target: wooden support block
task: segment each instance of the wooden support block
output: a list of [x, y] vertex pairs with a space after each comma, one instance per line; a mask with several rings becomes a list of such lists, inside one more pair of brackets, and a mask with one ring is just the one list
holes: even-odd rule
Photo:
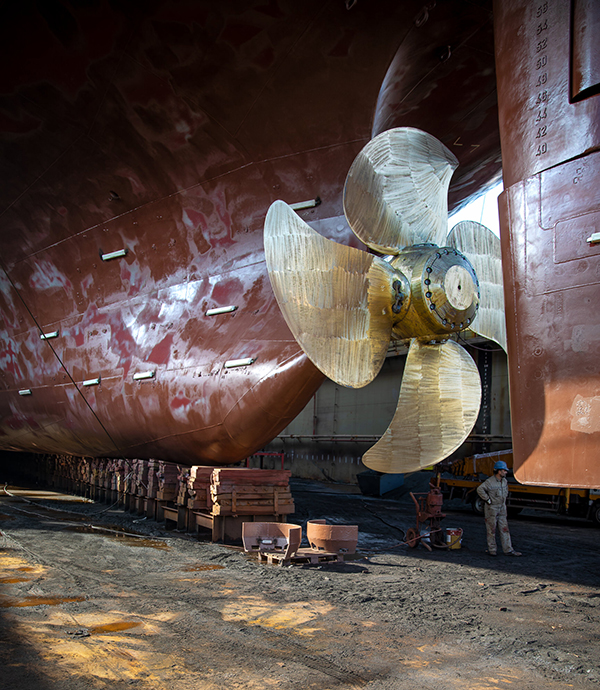
[[238, 505], [234, 511], [233, 506], [223, 506], [215, 504], [212, 509], [212, 515], [262, 515], [275, 514], [286, 515], [295, 512], [295, 505], [292, 503], [283, 505], [279, 504], [276, 509], [274, 504], [259, 506], [252, 504], [245, 506]]
[[152, 519], [156, 520], [156, 510], [157, 502], [155, 498], [147, 498], [145, 502], [145, 513], [146, 517]]
[[213, 516], [208, 514], [194, 511], [195, 521], [196, 525], [204, 528], [212, 530], [213, 524]]
[[177, 507], [177, 529], [183, 531], [188, 531], [188, 510], [186, 506], [181, 506], [181, 505]]
[[141, 495], [136, 496], [136, 511], [139, 515], [143, 515], [145, 512], [145, 496]]
[[162, 522], [165, 518], [164, 513], [165, 506], [167, 506], [167, 502], [165, 501], [156, 500], [156, 519], [158, 522]]

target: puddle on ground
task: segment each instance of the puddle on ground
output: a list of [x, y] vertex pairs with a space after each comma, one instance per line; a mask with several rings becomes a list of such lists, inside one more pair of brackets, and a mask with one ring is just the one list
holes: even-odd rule
[[65, 531], [81, 533], [94, 533], [99, 535], [133, 547], [141, 547], [152, 548], [162, 550], [169, 550], [170, 548], [167, 543], [161, 540], [149, 538], [144, 535], [137, 535], [129, 530], [127, 531], [118, 526], [104, 527], [89, 525], [81, 525], [65, 526]]
[[10, 584], [22, 582], [26, 582], [30, 581], [31, 578], [23, 577], [10, 577], [12, 578], [4, 577], [0, 577], [0, 584]]
[[75, 597], [56, 597], [34, 596], [28, 596], [24, 597], [0, 597], [0, 608], [29, 607], [42, 605], [51, 606], [56, 606], [64, 603], [68, 603], [84, 601], [85, 597], [81, 596]]
[[8, 497], [22, 498], [30, 500], [41, 500], [67, 502], [73, 504], [78, 504], [93, 503], [92, 500], [78, 495], [66, 494], [49, 490], [37, 490], [23, 487], [7, 485], [4, 494]]
[[189, 566], [183, 569], [186, 572], [196, 572], [216, 570], [220, 570], [226, 567], [222, 565], [210, 564], [196, 564], [198, 565]]
[[133, 621], [121, 621], [108, 624], [89, 627], [87, 631], [91, 634], [112, 633], [127, 630], [141, 626], [143, 622]]
[[64, 511], [36, 504], [31, 505], [26, 505], [23, 507], [18, 507], [14, 506], [14, 509], [23, 514], [40, 518], [52, 518], [53, 520], [79, 522], [89, 519], [86, 515], [82, 515], [69, 511]]

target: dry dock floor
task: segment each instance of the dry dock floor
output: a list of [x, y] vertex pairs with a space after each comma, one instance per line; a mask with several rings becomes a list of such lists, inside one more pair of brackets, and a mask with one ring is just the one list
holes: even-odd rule
[[166, 531], [164, 526], [113, 507], [35, 488], [6, 486], [12, 496], [0, 490], [0, 687], [7, 690], [81, 690], [85, 689], [216, 690], [280, 688], [297, 690], [346, 688], [428, 690], [464, 690], [597, 688], [600, 682], [600, 530], [584, 521], [531, 512], [510, 521], [513, 540], [523, 558], [486, 557], [483, 520], [460, 505], [447, 506], [444, 526], [464, 529], [462, 549], [430, 552], [401, 545], [404, 530], [414, 525], [414, 507], [408, 494], [392, 499], [367, 498], [331, 485], [294, 481], [292, 486], [297, 512], [288, 520], [300, 524], [313, 517], [360, 525], [359, 553], [343, 563], [282, 567], [260, 564], [237, 547], [209, 543], [208, 537]]

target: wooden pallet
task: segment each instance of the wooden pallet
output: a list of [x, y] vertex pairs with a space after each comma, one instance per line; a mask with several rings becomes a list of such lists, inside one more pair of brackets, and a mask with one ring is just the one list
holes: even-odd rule
[[293, 501], [282, 504], [276, 501], [264, 502], [238, 501], [234, 503], [225, 504], [217, 503], [213, 504], [211, 511], [213, 515], [262, 515], [275, 514], [286, 515], [295, 512], [295, 506]]
[[283, 553], [273, 552], [258, 552], [258, 562], [266, 562], [271, 565], [275, 564], [280, 566], [292, 564], [317, 564], [327, 562], [343, 562], [343, 555], [341, 554], [309, 548], [301, 548], [292, 556], [286, 559]]

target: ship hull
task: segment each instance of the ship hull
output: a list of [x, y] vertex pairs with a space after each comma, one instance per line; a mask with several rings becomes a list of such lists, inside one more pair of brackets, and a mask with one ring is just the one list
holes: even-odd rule
[[[353, 159], [374, 134], [397, 125], [425, 127], [455, 151], [463, 164], [450, 205], [457, 205], [500, 171], [489, 2], [478, 7], [455, 1], [438, 8], [386, 0], [373, 3], [320, 2], [158, 2], [135, 8], [126, 3], [3, 5], [2, 47], [5, 70], [1, 82], [0, 141], [1, 145], [0, 238], [0, 449], [98, 456], [153, 457], [190, 464], [236, 463], [270, 441], [304, 408], [323, 378], [302, 353], [280, 314], [267, 277], [262, 240], [264, 217], [276, 198], [292, 203], [319, 198], [320, 204], [298, 212], [304, 220], [331, 239], [365, 249], [350, 232], [342, 211], [343, 182]], [[460, 36], [450, 60], [442, 48]], [[454, 95], [460, 83], [466, 96], [459, 102]], [[229, 307], [233, 310], [214, 315], [211, 310]]]

